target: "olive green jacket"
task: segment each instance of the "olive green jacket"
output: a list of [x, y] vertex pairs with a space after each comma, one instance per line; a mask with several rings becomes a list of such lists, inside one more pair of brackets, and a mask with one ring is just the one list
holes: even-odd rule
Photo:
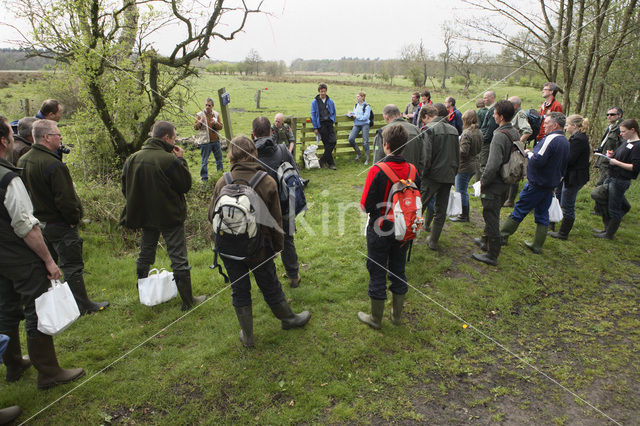
[[403, 149], [402, 155], [406, 161], [416, 166], [417, 170], [421, 173], [424, 168], [426, 159], [426, 150], [424, 136], [420, 131], [418, 127], [408, 122], [400, 116], [384, 126], [377, 131], [374, 142], [374, 163], [382, 161], [385, 156], [382, 144], [382, 133], [386, 126], [397, 124], [401, 125], [407, 130], [408, 136], [408, 140]]
[[152, 228], [161, 229], [175, 227], [184, 223], [186, 216], [186, 205], [185, 194], [191, 189], [192, 179], [185, 159], [177, 157], [172, 153], [173, 146], [159, 139], [151, 138], [146, 141], [141, 150], [131, 155], [125, 162], [122, 175], [122, 192], [126, 199], [126, 204], [121, 217], [120, 224], [129, 228]]
[[28, 152], [19, 159], [18, 167], [22, 168], [21, 176], [30, 194], [34, 209], [34, 216], [43, 223], [65, 223], [69, 225], [77, 225], [83, 214], [81, 202], [76, 193], [69, 170], [56, 154], [43, 145], [35, 143]]
[[[504, 193], [509, 187], [502, 179], [500, 175], [501, 166], [509, 160], [514, 140], [519, 140], [519, 133], [510, 122], [495, 129], [492, 140], [490, 144], [490, 150], [486, 165], [481, 178], [481, 188], [482, 198], [487, 198], [491, 199]], [[511, 135], [511, 140], [507, 135], [502, 132], [503, 130]]]
[[425, 165], [422, 174], [422, 186], [425, 187], [427, 181], [439, 183], [448, 183], [453, 184], [459, 167], [460, 159], [460, 155], [459, 138], [457, 129], [446, 122], [446, 117], [435, 117], [427, 126], [426, 131], [424, 131], [426, 144], [426, 156]]

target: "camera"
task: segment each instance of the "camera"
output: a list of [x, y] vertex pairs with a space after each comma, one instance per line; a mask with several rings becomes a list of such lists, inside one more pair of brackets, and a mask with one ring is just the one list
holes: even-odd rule
[[68, 154], [71, 152], [69, 147], [68, 147], [61, 143], [59, 147], [56, 152], [61, 159], [62, 157], [63, 154]]

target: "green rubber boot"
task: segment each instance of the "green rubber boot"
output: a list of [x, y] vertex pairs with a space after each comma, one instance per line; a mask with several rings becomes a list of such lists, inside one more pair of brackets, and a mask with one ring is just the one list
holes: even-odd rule
[[513, 234], [518, 228], [520, 223], [515, 221], [511, 217], [507, 217], [500, 230], [502, 239], [502, 245], [507, 245], [509, 236]]
[[406, 294], [401, 295], [392, 293], [392, 304], [391, 315], [392, 323], [397, 326], [401, 324], [401, 318]]
[[385, 300], [371, 299], [371, 314], [367, 314], [362, 312], [358, 312], [357, 316], [360, 321], [370, 326], [375, 329], [381, 329], [382, 318], [384, 310]]
[[547, 236], [548, 226], [543, 225], [541, 224], [537, 224], [536, 232], [533, 243], [529, 242], [530, 241], [525, 241], [525, 245], [532, 251], [536, 254], [540, 254], [542, 251], [542, 247]]

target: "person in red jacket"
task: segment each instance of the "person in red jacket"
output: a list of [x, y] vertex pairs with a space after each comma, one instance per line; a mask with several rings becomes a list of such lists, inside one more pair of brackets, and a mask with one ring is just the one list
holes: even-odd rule
[[544, 125], [545, 116], [553, 112], [558, 112], [563, 113], [563, 108], [560, 102], [555, 99], [555, 97], [559, 89], [558, 85], [553, 82], [547, 82], [543, 87], [542, 92], [542, 96], [545, 100], [540, 107], [539, 114], [543, 119], [541, 123], [539, 132], [536, 138], [534, 145], [546, 136]]
[[[374, 165], [369, 170], [364, 187], [360, 204], [361, 208], [369, 214], [369, 222], [366, 230], [367, 250], [367, 267], [370, 276], [368, 289], [368, 293], [371, 300], [371, 314], [358, 313], [358, 319], [376, 329], [380, 329], [385, 301], [387, 297], [386, 288], [387, 272], [391, 283], [389, 289], [393, 295], [392, 321], [395, 325], [399, 325], [404, 301], [408, 288], [405, 272], [406, 256], [409, 245], [395, 239], [393, 231], [393, 223], [385, 219], [388, 197], [392, 182], [379, 166]], [[401, 154], [408, 138], [408, 131], [400, 124], [393, 124], [386, 127], [382, 133], [385, 162], [392, 171], [401, 179], [407, 179], [410, 174], [410, 169], [415, 167], [404, 159]], [[420, 176], [416, 172], [415, 183], [420, 188]]]

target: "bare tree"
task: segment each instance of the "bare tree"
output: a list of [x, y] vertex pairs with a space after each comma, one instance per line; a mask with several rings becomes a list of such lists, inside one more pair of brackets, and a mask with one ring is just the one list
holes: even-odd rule
[[441, 86], [442, 90], [446, 88], [446, 81], [448, 74], [448, 69], [449, 63], [451, 59], [454, 36], [454, 32], [452, 27], [450, 23], [444, 23], [441, 28], [443, 32], [443, 42], [445, 47], [444, 52], [440, 54], [442, 60], [443, 66], [443, 73]]
[[463, 76], [465, 80], [464, 90], [467, 91], [472, 83], [472, 77], [477, 68], [482, 61], [483, 52], [475, 52], [467, 45], [464, 50], [453, 55], [453, 65], [457, 72], [459, 74]]
[[[167, 104], [175, 90], [189, 77], [196, 74], [195, 61], [205, 57], [214, 39], [231, 40], [243, 29], [250, 14], [259, 12], [263, 1], [257, 1], [253, 7], [247, 6], [247, 0], [242, 0], [229, 7], [226, 0], [212, 0], [207, 5], [198, 0], [17, 0], [10, 3], [14, 11], [30, 22], [30, 34], [21, 33], [24, 39], [23, 47], [28, 48], [35, 55], [51, 58], [66, 66], [65, 71], [80, 78], [98, 118], [108, 133], [113, 150], [121, 159], [141, 147], [156, 119]], [[175, 36], [175, 46], [167, 56], [159, 54], [150, 41], [150, 35], [170, 25]]]
[[247, 69], [252, 73], [258, 75], [260, 71], [260, 67], [263, 62], [261, 57], [258, 52], [254, 49], [250, 49], [250, 50], [245, 59], [245, 63], [247, 64]]
[[401, 59], [405, 68], [405, 75], [412, 80], [416, 86], [425, 86], [428, 75], [428, 71], [429, 63], [431, 60], [429, 53], [425, 47], [421, 39], [420, 42], [415, 44], [410, 44], [403, 47], [401, 51]]

